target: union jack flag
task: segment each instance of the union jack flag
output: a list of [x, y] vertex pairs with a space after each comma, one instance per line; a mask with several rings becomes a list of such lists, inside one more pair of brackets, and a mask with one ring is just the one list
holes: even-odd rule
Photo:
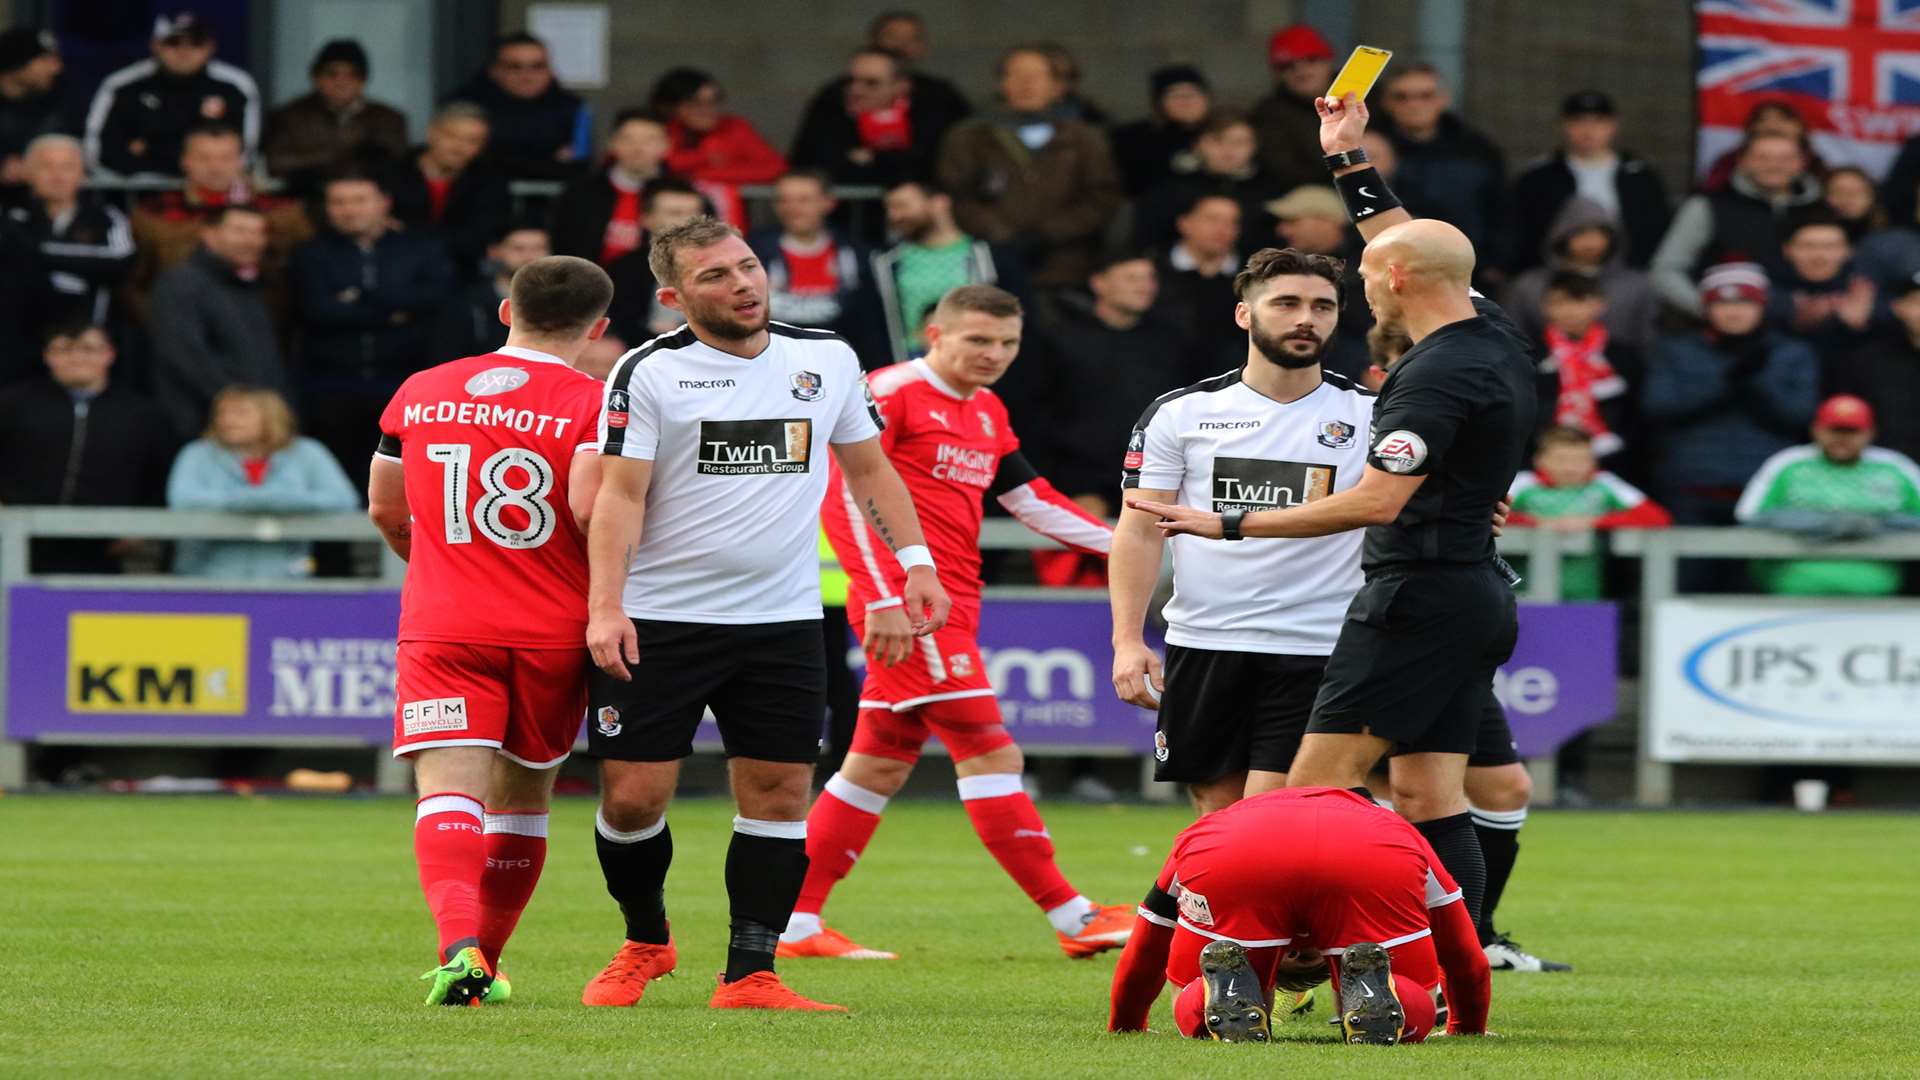
[[1779, 100], [1795, 107], [1809, 122], [1816, 151], [1831, 165], [1854, 163], [1882, 176], [1906, 138], [1920, 132], [1920, 0], [1696, 0], [1698, 144], [1697, 167], [1703, 175], [1722, 154], [1739, 143], [1744, 119], [1757, 103]]

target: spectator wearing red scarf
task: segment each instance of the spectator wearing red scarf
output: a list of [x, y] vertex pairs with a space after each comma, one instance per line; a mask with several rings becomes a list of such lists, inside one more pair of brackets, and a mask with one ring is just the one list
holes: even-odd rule
[[1561, 426], [1582, 432], [1591, 440], [1593, 454], [1617, 472], [1630, 460], [1623, 454], [1633, 430], [1634, 383], [1641, 377], [1643, 358], [1639, 351], [1612, 338], [1605, 321], [1608, 299], [1597, 279], [1568, 270], [1554, 274], [1545, 286], [1542, 308], [1546, 324], [1540, 336], [1545, 348], [1540, 363], [1540, 407], [1538, 411], [1542, 430]]
[[824, 85], [809, 102], [789, 157], [795, 168], [821, 170], [839, 184], [870, 184], [884, 186], [931, 174], [944, 133], [970, 113], [963, 98], [913, 93], [913, 81], [897, 55], [870, 45], [851, 55], [845, 75]]
[[671, 147], [665, 161], [668, 171], [693, 181], [720, 211], [723, 219], [743, 230], [748, 224], [738, 189], [740, 185], [771, 183], [789, 169], [785, 158], [769, 145], [745, 118], [723, 111], [724, 93], [710, 75], [694, 68], [680, 67], [669, 70], [655, 84], [650, 99], [652, 110], [666, 123]]

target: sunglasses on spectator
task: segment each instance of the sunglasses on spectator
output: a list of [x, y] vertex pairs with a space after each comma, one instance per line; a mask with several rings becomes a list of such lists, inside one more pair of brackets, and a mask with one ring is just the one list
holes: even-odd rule
[[1413, 91], [1401, 90], [1391, 91], [1388, 96], [1396, 100], [1431, 100], [1439, 97], [1439, 91], [1431, 89]]
[[884, 86], [892, 82], [892, 78], [884, 77], [871, 77], [853, 76], [849, 79], [852, 84], [864, 86]]
[[499, 65], [503, 70], [514, 72], [535, 72], [547, 70], [549, 66], [548, 62], [544, 60], [538, 61], [503, 62]]

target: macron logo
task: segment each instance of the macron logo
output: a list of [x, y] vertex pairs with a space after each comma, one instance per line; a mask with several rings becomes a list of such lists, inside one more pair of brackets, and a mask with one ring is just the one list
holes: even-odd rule
[[736, 385], [736, 380], [729, 378], [724, 379], [692, 380], [683, 379], [678, 381], [678, 387], [682, 389], [708, 389], [731, 388]]

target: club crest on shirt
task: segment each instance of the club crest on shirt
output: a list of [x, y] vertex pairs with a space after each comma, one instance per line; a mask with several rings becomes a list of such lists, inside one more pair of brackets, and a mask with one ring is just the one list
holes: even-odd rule
[[1338, 420], [1322, 420], [1316, 432], [1317, 441], [1323, 446], [1334, 449], [1342, 449], [1351, 445], [1357, 430], [1354, 425]]
[[792, 395], [795, 399], [805, 402], [811, 402], [819, 399], [823, 392], [823, 379], [818, 373], [801, 370], [793, 373], [790, 378]]
[[618, 708], [611, 706], [604, 706], [597, 711], [596, 720], [596, 730], [605, 737], [616, 737], [621, 733], [623, 726], [620, 720], [620, 714]]

